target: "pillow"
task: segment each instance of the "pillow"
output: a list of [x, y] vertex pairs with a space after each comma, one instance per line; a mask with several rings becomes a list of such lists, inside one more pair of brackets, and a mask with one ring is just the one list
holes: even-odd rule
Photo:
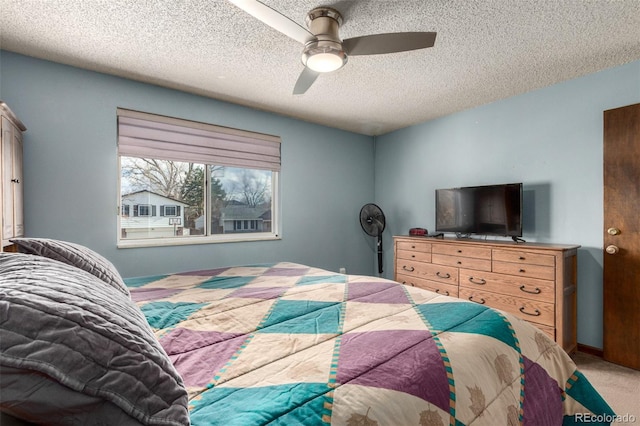
[[171, 425], [189, 425], [187, 393], [181, 378], [155, 337], [143, 314], [130, 298], [98, 278], [76, 267], [44, 257], [15, 253], [0, 253], [0, 371], [2, 375], [2, 391], [0, 395], [0, 411], [29, 422], [52, 424], [112, 424], [111, 419], [118, 418], [118, 424]]
[[84, 270], [92, 274], [121, 291], [126, 295], [130, 294], [128, 289], [114, 265], [101, 255], [90, 249], [81, 245], [58, 240], [41, 238], [16, 238], [9, 240], [18, 246], [20, 252], [30, 254], [46, 257], [63, 262]]

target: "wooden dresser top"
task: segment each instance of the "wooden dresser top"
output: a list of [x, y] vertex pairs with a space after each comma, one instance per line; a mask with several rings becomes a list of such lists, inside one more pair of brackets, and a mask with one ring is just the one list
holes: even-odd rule
[[512, 241], [490, 240], [467, 238], [460, 238], [444, 237], [446, 238], [402, 235], [394, 236], [394, 239], [399, 238], [438, 244], [465, 244], [489, 246], [503, 248], [508, 248], [524, 250], [528, 249], [545, 250], [577, 250], [581, 245], [531, 242], [521, 242], [517, 243]]

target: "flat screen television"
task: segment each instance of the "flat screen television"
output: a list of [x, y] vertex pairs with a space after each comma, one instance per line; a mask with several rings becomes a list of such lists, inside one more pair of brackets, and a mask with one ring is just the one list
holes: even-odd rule
[[453, 232], [460, 236], [471, 234], [492, 235], [518, 237], [522, 237], [522, 183], [505, 184], [441, 189], [436, 189], [436, 232]]

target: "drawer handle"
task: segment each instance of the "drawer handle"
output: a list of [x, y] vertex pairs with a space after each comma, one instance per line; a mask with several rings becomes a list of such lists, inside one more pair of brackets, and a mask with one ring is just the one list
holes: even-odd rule
[[527, 271], [524, 269], [519, 269], [520, 274], [521, 273], [525, 273]]
[[470, 301], [481, 304], [485, 304], [486, 303], [485, 299], [481, 298], [480, 299], [479, 301], [473, 299], [473, 296], [471, 296], [467, 299]]
[[458, 252], [456, 253], [462, 253], [462, 250], [460, 249], [456, 251]]
[[461, 261], [457, 261], [457, 264], [460, 265], [463, 263]]
[[533, 294], [540, 294], [541, 292], [541, 291], [537, 286], [534, 291], [526, 290], [526, 289], [525, 285], [522, 285], [518, 288], [520, 288], [520, 290], [526, 293]]
[[449, 292], [445, 290], [446, 291], [442, 291], [439, 289], [435, 289], [436, 293], [441, 294], [445, 294], [443, 295], [449, 296], [450, 294]]
[[408, 267], [405, 265], [403, 265], [403, 270], [410, 272], [412, 272], [416, 269], [413, 267]]
[[411, 257], [414, 258], [415, 258], [415, 255], [412, 254]]
[[519, 311], [524, 314], [532, 316], [540, 316], [541, 314], [541, 312], [537, 309], [534, 310], [534, 313], [532, 313], [525, 311], [525, 307], [523, 306], [519, 308]]
[[442, 278], [447, 279], [451, 278], [451, 275], [449, 273], [441, 274], [441, 272], [439, 271], [435, 274], [439, 277]]
[[520, 256], [519, 259], [520, 260], [524, 260], [527, 259], [523, 256]]
[[486, 284], [486, 280], [481, 278], [477, 280], [473, 277], [469, 277], [468, 279], [471, 283], [479, 285], [484, 285]]

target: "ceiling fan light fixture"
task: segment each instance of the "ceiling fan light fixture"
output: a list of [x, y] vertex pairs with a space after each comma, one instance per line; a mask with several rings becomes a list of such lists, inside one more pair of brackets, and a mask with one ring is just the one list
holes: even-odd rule
[[342, 49], [329, 45], [320, 46], [315, 43], [311, 43], [315, 45], [306, 48], [302, 56], [302, 61], [304, 65], [314, 71], [321, 73], [325, 73], [335, 71], [343, 67], [347, 62], [347, 55]]
[[342, 23], [342, 15], [336, 10], [329, 7], [319, 7], [309, 12], [306, 19], [307, 25], [310, 31], [315, 37], [315, 39], [306, 43], [302, 56], [302, 61], [305, 66], [313, 71], [320, 73], [325, 73], [335, 71], [339, 69], [345, 65], [347, 61], [347, 55], [343, 47], [340, 39], [338, 33], [339, 28]]

